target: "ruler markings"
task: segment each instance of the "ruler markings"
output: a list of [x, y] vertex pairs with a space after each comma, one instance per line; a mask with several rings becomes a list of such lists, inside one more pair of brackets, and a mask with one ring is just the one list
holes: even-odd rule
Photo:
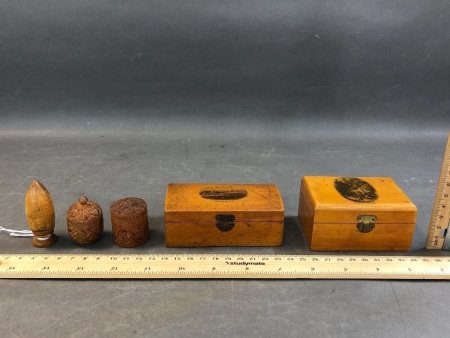
[[433, 207], [427, 236], [426, 245], [426, 249], [442, 249], [444, 245], [444, 235], [443, 230], [448, 229], [450, 218], [450, 143], [450, 135], [449, 135], [445, 151], [440, 175], [437, 186], [436, 194]]
[[450, 279], [450, 257], [388, 256], [347, 256], [327, 255], [323, 256], [301, 255], [288, 256], [282, 255], [207, 255], [201, 254], [149, 255], [60, 255], [0, 255], [0, 278], [126, 278], [130, 279], [137, 278], [151, 279], [164, 278], [246, 278], [261, 279], [265, 278], [280, 279], [284, 278], [295, 279], [305, 278], [318, 279]]

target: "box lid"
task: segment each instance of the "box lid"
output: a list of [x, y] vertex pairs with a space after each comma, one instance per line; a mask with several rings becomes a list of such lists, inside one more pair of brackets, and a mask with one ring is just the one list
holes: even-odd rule
[[250, 221], [254, 222], [263, 221], [284, 221], [284, 208], [281, 195], [276, 185], [270, 184], [178, 184], [172, 183], [168, 185], [165, 203], [165, 222], [215, 222], [218, 215], [230, 215], [234, 216], [234, 221]]
[[358, 216], [365, 215], [376, 215], [376, 224], [385, 223], [415, 223], [417, 208], [408, 197], [397, 185], [392, 178], [386, 177], [338, 177], [306, 176], [302, 178], [302, 193], [307, 193], [311, 202], [311, 206], [314, 212], [314, 223], [354, 223]]

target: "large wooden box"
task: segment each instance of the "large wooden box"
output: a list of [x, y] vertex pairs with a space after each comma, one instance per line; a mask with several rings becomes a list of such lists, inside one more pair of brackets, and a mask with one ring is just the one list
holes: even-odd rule
[[277, 186], [270, 184], [168, 184], [165, 205], [165, 242], [168, 247], [226, 246], [280, 246], [282, 242], [284, 223], [284, 208], [281, 196]]
[[412, 240], [416, 216], [416, 207], [391, 178], [385, 177], [326, 177], [304, 176], [301, 182], [299, 209], [299, 219], [308, 243], [311, 250], [322, 251], [405, 251], [409, 250]]

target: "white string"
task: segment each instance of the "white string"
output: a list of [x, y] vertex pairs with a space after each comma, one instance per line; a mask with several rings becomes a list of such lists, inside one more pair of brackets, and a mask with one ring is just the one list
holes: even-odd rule
[[17, 230], [2, 228], [4, 227], [0, 226], [0, 233], [8, 234], [9, 236], [14, 237], [33, 237], [33, 235], [32, 231], [28, 230]]
[[45, 241], [52, 237], [52, 234], [49, 234], [45, 236], [36, 236], [37, 240], [40, 241]]

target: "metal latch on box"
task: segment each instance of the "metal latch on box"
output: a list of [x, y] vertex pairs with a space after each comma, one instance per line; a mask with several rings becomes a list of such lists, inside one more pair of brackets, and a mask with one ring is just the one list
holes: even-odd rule
[[375, 227], [375, 223], [374, 223], [377, 219], [378, 218], [374, 215], [359, 215], [357, 218], [357, 222], [358, 222], [356, 226], [359, 232], [366, 233], [368, 233], [372, 231]]
[[217, 214], [215, 218], [217, 222], [216, 221], [216, 226], [219, 231], [223, 232], [227, 232], [231, 230], [234, 226], [235, 216], [231, 214]]

